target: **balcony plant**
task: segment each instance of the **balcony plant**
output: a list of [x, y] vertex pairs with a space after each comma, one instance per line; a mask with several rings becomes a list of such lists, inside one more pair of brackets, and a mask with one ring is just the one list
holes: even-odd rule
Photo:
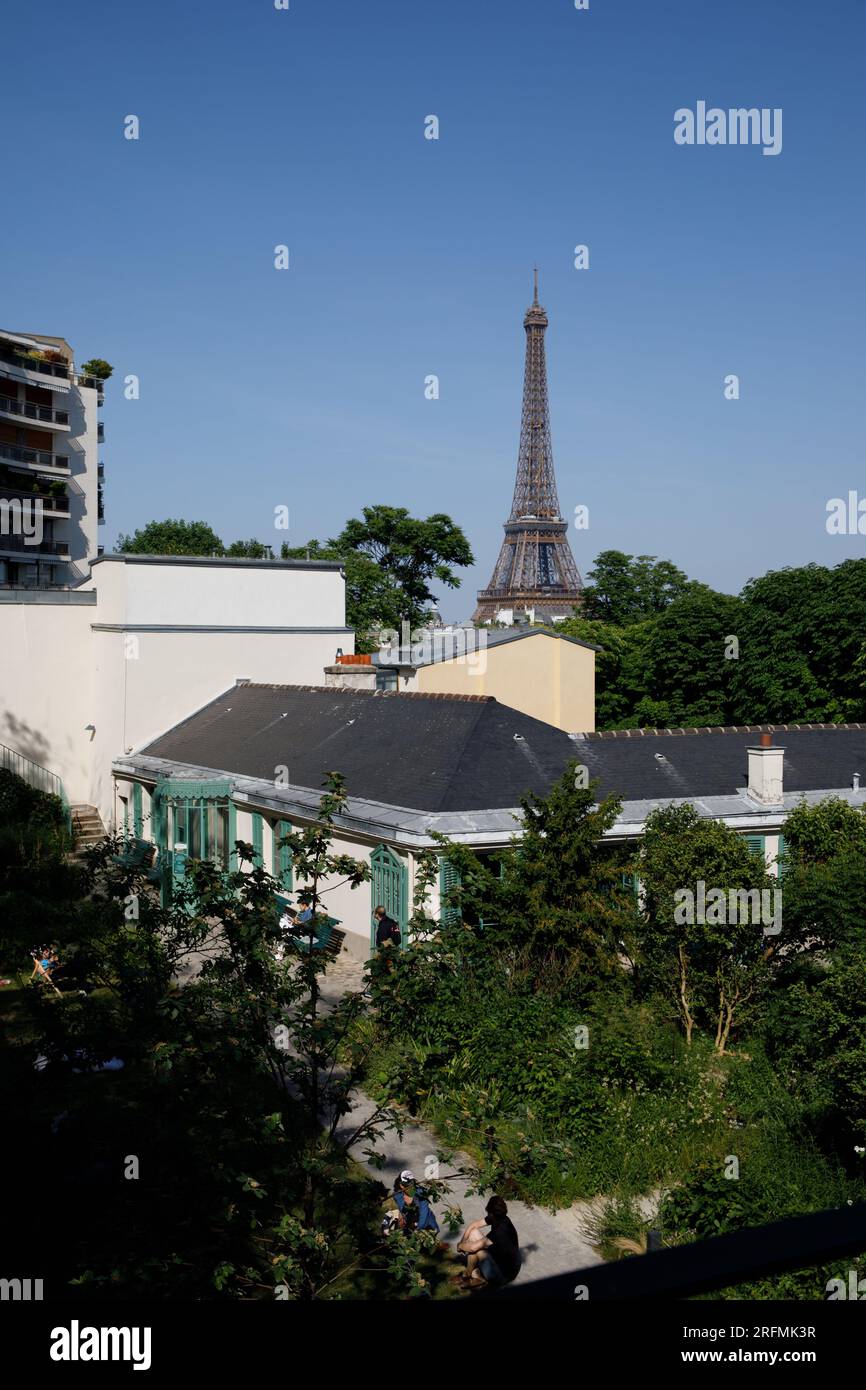
[[108, 362], [103, 359], [94, 358], [83, 364], [79, 370], [81, 375], [94, 377], [104, 381], [111, 377], [114, 368]]

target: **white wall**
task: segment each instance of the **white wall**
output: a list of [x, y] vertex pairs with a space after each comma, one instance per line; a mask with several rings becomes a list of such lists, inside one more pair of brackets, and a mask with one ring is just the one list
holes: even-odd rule
[[345, 584], [339, 570], [281, 568], [279, 564], [255, 566], [208, 564], [158, 563], [104, 556], [92, 567], [92, 578], [100, 593], [100, 622], [137, 624], [306, 627], [344, 626], [345, 620]]
[[93, 674], [91, 658], [91, 624], [97, 608], [87, 605], [12, 603], [0, 603], [0, 742], [58, 774], [71, 801], [87, 801], [90, 784], [92, 753], [91, 733], [85, 728], [93, 719]]
[[[353, 652], [354, 634], [316, 630], [343, 626], [345, 586], [339, 571], [242, 566], [223, 567], [170, 565], [133, 565], [113, 561], [94, 564], [91, 581], [76, 593], [96, 590], [97, 604], [72, 603], [59, 593], [55, 602], [0, 601], [0, 741], [59, 775], [70, 801], [96, 805], [109, 827], [113, 820], [112, 760], [147, 743], [234, 685], [238, 677], [272, 684], [322, 684], [322, 668], [333, 660], [337, 646]], [[180, 630], [136, 631], [137, 626], [199, 623], [224, 629], [198, 633]], [[296, 625], [308, 630], [299, 632], [267, 631]], [[229, 631], [234, 624], [248, 630]]]

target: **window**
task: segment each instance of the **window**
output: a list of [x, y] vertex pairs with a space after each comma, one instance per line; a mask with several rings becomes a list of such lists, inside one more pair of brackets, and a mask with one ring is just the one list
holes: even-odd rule
[[185, 844], [188, 859], [209, 859], [225, 869], [229, 867], [230, 844], [229, 827], [229, 809], [227, 804], [210, 803], [204, 800], [177, 800], [170, 807], [171, 820], [169, 827], [171, 850]]

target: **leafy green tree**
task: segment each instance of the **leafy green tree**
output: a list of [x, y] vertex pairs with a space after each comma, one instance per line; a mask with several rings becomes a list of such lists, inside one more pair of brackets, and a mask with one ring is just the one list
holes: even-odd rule
[[272, 547], [254, 538], [247, 540], [237, 540], [231, 543], [225, 550], [225, 556], [230, 557], [261, 559], [270, 558], [272, 554]]
[[866, 996], [862, 987], [866, 968], [866, 934], [861, 931], [858, 939], [849, 941], [795, 981], [785, 990], [784, 1007], [775, 1010], [769, 1040], [771, 1053], [785, 1073], [790, 1086], [808, 1105], [815, 1129], [824, 1136], [825, 1143], [841, 1152], [849, 1170], [854, 1167], [853, 1147], [866, 1145]]
[[460, 885], [449, 897], [449, 902], [470, 925], [484, 920], [484, 938], [521, 953], [525, 967], [530, 973], [542, 958], [568, 960], [570, 971], [602, 978], [618, 972], [620, 953], [631, 949], [629, 935], [635, 924], [633, 895], [622, 887], [624, 856], [602, 843], [605, 832], [614, 824], [622, 802], [610, 796], [595, 805], [596, 783], [585, 785], [574, 760], [545, 798], [532, 793], [521, 799], [522, 833], [493, 863], [481, 861], [471, 850], [443, 841], [443, 851], [459, 873]]
[[118, 553], [160, 555], [221, 556], [225, 553], [223, 542], [206, 522], [198, 521], [190, 522], [169, 519], [164, 521], [152, 521], [130, 535], [120, 535], [117, 544]]
[[[697, 1025], [715, 1027], [715, 1050], [724, 1054], [735, 1025], [740, 1026], [747, 1007], [753, 1014], [768, 987], [777, 941], [776, 935], [765, 939], [763, 929], [777, 924], [763, 921], [750, 902], [731, 910], [730, 891], [771, 891], [779, 886], [767, 876], [763, 860], [751, 853], [743, 838], [719, 822], [701, 818], [693, 806], [686, 804], [659, 808], [648, 816], [639, 865], [644, 894], [643, 969], [648, 980], [674, 1005], [689, 1045]], [[712, 890], [722, 890], [725, 902], [707, 903], [704, 922], [698, 920], [698, 894], [701, 881], [708, 896]], [[688, 912], [686, 893], [694, 895]]]
[[[32, 1036], [12, 1068], [22, 1080], [23, 1114], [30, 1098], [46, 1117], [23, 1136], [21, 1180], [54, 1193], [53, 1213], [35, 1211], [26, 1240], [43, 1244], [51, 1280], [100, 1296], [321, 1298], [347, 1292], [371, 1277], [381, 1293], [425, 1292], [421, 1261], [430, 1253], [434, 1238], [423, 1233], [388, 1243], [380, 1235], [382, 1185], [363, 1176], [350, 1162], [350, 1149], [367, 1146], [401, 1121], [387, 1104], [350, 1118], [366, 1051], [362, 1025], [369, 1004], [363, 994], [348, 994], [322, 1008], [323, 954], [310, 948], [328, 893], [347, 881], [354, 888], [369, 876], [369, 867], [333, 850], [332, 828], [346, 801], [341, 780], [332, 775], [315, 823], [286, 837], [313, 920], [306, 936], [286, 938], [277, 921], [276, 881], [253, 861], [253, 847], [237, 843], [238, 868], [227, 873], [212, 863], [192, 861], [169, 906], [161, 905], [143, 873], [118, 862], [119, 841], [109, 840], [89, 853], [88, 879], [57, 936], [61, 960], [88, 984], [86, 993], [64, 989], [60, 997], [34, 985], [25, 992]], [[88, 1084], [88, 1070], [117, 1055], [126, 1063], [117, 1079], [101, 1076], [98, 1096]], [[20, 924], [17, 944], [9, 927], [2, 946], [13, 953], [25, 951], [27, 924]], [[122, 1182], [124, 1154], [140, 1162], [141, 1182]], [[48, 1239], [58, 1207], [64, 1210], [62, 1238]], [[93, 1164], [115, 1180], [93, 1180]], [[38, 1051], [44, 1068], [37, 1075], [32, 1062]]]
[[661, 612], [676, 598], [688, 590], [688, 576], [669, 561], [645, 555], [635, 557], [616, 550], [608, 550], [600, 553], [587, 576], [593, 582], [584, 588], [582, 612], [586, 617], [619, 626], [637, 622]]
[[657, 702], [663, 706], [667, 725], [716, 726], [729, 723], [730, 695], [733, 669], [737, 663], [727, 653], [736, 649], [727, 640], [737, 635], [741, 604], [736, 598], [696, 585], [669, 604], [647, 632], [642, 654], [645, 664], [645, 680], [651, 700], [638, 701], [636, 708], [639, 723], [652, 726], [658, 715]]
[[810, 866], [826, 864], [838, 855], [852, 852], [866, 858], [866, 809], [853, 807], [836, 797], [828, 797], [811, 806], [803, 799], [789, 815], [784, 824], [785, 863], [791, 866]]
[[453, 567], [471, 565], [475, 561], [465, 534], [446, 514], [435, 514], [424, 520], [412, 518], [405, 508], [378, 505], [363, 508], [363, 519], [349, 519], [340, 535], [323, 545], [316, 540], [295, 549], [284, 545], [281, 553], [287, 558], [319, 558], [344, 562], [347, 590], [347, 620], [363, 638], [380, 628], [400, 631], [402, 622], [415, 626], [427, 621], [436, 598], [430, 586], [434, 581], [456, 589], [461, 582]]
[[81, 374], [95, 377], [104, 380], [109, 379], [113, 373], [113, 367], [104, 359], [95, 358], [89, 360], [81, 366], [80, 370]]

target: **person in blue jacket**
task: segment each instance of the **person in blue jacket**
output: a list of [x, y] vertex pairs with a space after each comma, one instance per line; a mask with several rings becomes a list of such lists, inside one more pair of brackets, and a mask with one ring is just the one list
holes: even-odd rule
[[411, 1230], [439, 1232], [439, 1227], [424, 1189], [417, 1184], [412, 1170], [406, 1169], [401, 1172], [394, 1184], [393, 1196], [401, 1218], [402, 1229]]

